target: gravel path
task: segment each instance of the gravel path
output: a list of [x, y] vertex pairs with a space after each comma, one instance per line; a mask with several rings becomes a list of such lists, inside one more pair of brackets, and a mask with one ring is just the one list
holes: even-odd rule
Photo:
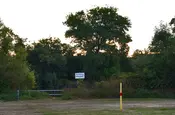
[[[67, 101], [53, 100], [49, 99], [51, 100], [37, 100], [27, 101], [9, 102], [0, 102], [0, 115], [42, 115], [40, 112], [43, 110], [57, 110], [76, 109], [115, 109], [119, 109], [119, 101], [111, 100], [79, 100]], [[155, 101], [124, 101], [123, 104], [124, 109], [128, 108], [137, 107], [147, 108], [150, 107], [171, 107], [175, 108], [175, 100], [157, 100]]]

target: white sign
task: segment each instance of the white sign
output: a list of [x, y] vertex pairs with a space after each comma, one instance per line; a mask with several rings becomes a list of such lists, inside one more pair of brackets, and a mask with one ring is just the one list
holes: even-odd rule
[[81, 72], [82, 73], [75, 73], [75, 79], [85, 79], [85, 73]]

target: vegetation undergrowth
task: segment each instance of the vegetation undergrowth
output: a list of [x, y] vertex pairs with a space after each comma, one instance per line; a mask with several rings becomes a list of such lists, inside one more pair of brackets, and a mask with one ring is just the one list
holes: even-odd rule
[[[27, 100], [42, 99], [49, 98], [49, 97], [48, 93], [43, 92], [31, 91], [33, 92], [25, 91], [21, 91], [19, 96], [19, 100]], [[16, 91], [8, 91], [10, 92], [1, 93], [0, 96], [0, 100], [5, 101], [17, 101], [18, 100], [17, 93]]]
[[[119, 80], [108, 80], [110, 81], [105, 81], [97, 82], [90, 88], [89, 88], [84, 85], [80, 86], [82, 87], [72, 88], [67, 88], [65, 89], [63, 95], [60, 97], [64, 100], [77, 99], [92, 99], [99, 98], [119, 98]], [[161, 89], [154, 89], [136, 88], [132, 88], [131, 83], [129, 86], [126, 81], [124, 82], [123, 83], [123, 97], [126, 98], [175, 98], [175, 91], [169, 91]]]

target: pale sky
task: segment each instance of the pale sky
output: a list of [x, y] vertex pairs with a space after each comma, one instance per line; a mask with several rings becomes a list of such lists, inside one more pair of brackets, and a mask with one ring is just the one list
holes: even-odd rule
[[152, 38], [154, 31], [155, 26], [158, 26], [160, 21], [169, 22], [175, 15], [175, 0], [0, 0], [0, 18], [2, 19], [6, 26], [10, 27], [17, 34], [21, 37], [27, 38], [31, 41], [36, 41], [42, 38], [45, 38], [51, 36], [55, 37], [59, 37], [63, 42], [66, 42], [64, 35], [65, 31], [66, 31], [67, 27], [62, 24], [67, 14], [81, 10], [85, 10], [91, 8], [95, 6], [103, 6], [107, 5], [109, 6], [113, 6], [119, 9], [119, 14], [125, 16], [129, 17], [132, 23], [132, 27], [129, 32], [132, 37], [133, 42], [129, 44], [130, 46], [130, 54], [136, 49], [142, 49], [147, 48]]

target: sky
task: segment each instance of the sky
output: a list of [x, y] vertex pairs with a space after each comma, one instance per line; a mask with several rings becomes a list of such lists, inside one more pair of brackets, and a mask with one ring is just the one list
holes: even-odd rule
[[0, 0], [0, 17], [4, 24], [12, 29], [17, 34], [21, 37], [26, 38], [31, 42], [36, 41], [42, 38], [46, 38], [51, 36], [60, 38], [62, 42], [66, 43], [70, 42], [64, 36], [65, 31], [68, 28], [61, 23], [65, 21], [67, 15], [72, 12], [75, 12], [81, 10], [87, 10], [96, 6], [106, 6], [104, 5], [112, 6], [118, 8], [118, 13], [123, 16], [127, 16], [131, 20], [132, 26], [130, 29], [129, 33], [131, 36], [133, 41], [129, 44], [130, 48], [130, 56], [134, 50], [147, 48], [151, 40], [154, 33], [155, 26], [158, 26], [161, 20], [168, 23], [175, 15], [175, 10], [174, 3], [175, 5], [175, 0]]

